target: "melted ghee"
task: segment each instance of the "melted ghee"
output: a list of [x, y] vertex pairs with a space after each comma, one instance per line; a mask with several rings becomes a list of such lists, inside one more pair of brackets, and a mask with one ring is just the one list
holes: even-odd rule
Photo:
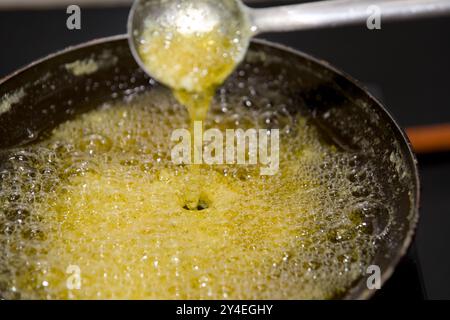
[[192, 120], [204, 120], [217, 87], [229, 76], [244, 55], [247, 48], [241, 31], [236, 30], [233, 38], [216, 26], [212, 26], [206, 30], [185, 30], [181, 28], [163, 26], [153, 21], [147, 21], [146, 26], [142, 34], [138, 52], [146, 68], [152, 76], [171, 88], [179, 102], [187, 107]]
[[[189, 128], [189, 115], [165, 93], [156, 98], [156, 88], [151, 94], [138, 97], [130, 102], [106, 105], [60, 125], [48, 139], [32, 146], [8, 151], [7, 160], [0, 170], [0, 246], [3, 254], [0, 258], [0, 294], [5, 298], [59, 299], [269, 299], [332, 298], [344, 292], [361, 276], [372, 258], [375, 248], [373, 242], [378, 233], [373, 227], [371, 217], [376, 210], [391, 210], [370, 199], [379, 199], [379, 179], [371, 170], [371, 166], [355, 160], [355, 155], [323, 143], [315, 126], [302, 116], [276, 112], [269, 117], [278, 124], [292, 123], [292, 129], [283, 131], [280, 143], [280, 173], [275, 176], [260, 176], [258, 166], [239, 166], [229, 165], [193, 167], [173, 165], [170, 159], [170, 135], [175, 128]], [[232, 112], [218, 112], [214, 116], [214, 127], [225, 129], [236, 120]], [[238, 111], [249, 127], [258, 127], [258, 117], [249, 108]], [[67, 282], [74, 278], [70, 266], [79, 267], [80, 289], [70, 289]], [[189, 191], [193, 181], [202, 181], [196, 185], [196, 196]], [[355, 191], [365, 189], [363, 198]]]

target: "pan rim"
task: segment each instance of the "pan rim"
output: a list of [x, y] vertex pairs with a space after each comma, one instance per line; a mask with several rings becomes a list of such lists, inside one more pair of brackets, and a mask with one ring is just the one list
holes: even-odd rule
[[[394, 255], [387, 269], [382, 272], [381, 279], [382, 287], [392, 275], [401, 260], [406, 254], [411, 245], [418, 226], [420, 215], [419, 213], [421, 192], [420, 188], [421, 184], [417, 158], [413, 150], [412, 145], [405, 131], [399, 125], [392, 115], [378, 99], [371, 94], [361, 82], [345, 72], [335, 67], [328, 62], [305, 53], [285, 45], [262, 39], [252, 39], [251, 43], [260, 44], [287, 52], [313, 62], [323, 67], [344, 78], [365, 93], [375, 104], [380, 111], [385, 114], [393, 127], [393, 130], [397, 130], [406, 145], [406, 153], [409, 153], [411, 162], [413, 178], [415, 185], [415, 200], [410, 213], [412, 215], [408, 232], [402, 242], [401, 246]], [[0, 87], [9, 80], [46, 61], [72, 51], [100, 44], [117, 41], [129, 41], [129, 34], [121, 34], [95, 39], [79, 44], [70, 46], [40, 58], [22, 67], [0, 79]], [[374, 295], [375, 291], [367, 288], [363, 290], [357, 287], [353, 287], [342, 297], [345, 299], [356, 299], [361, 300], [370, 298]]]

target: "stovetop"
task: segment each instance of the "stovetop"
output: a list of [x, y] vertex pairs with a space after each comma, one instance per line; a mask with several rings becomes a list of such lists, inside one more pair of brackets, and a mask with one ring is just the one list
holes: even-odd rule
[[[383, 100], [390, 111], [402, 126], [450, 122], [450, 77], [450, 17], [410, 22], [382, 24], [382, 30], [370, 31], [363, 26], [347, 27], [331, 30], [322, 30], [271, 35], [263, 35], [267, 39], [285, 44], [328, 61], [367, 85], [372, 92]], [[450, 192], [450, 153], [418, 156], [422, 181], [422, 197], [421, 218], [415, 241], [408, 254], [402, 261], [392, 277], [376, 295], [376, 299], [396, 298], [421, 299], [426, 297], [436, 299], [450, 299], [450, 257], [447, 245], [450, 241], [450, 209], [448, 203]], [[38, 58], [71, 45], [110, 35], [125, 33], [128, 7], [113, 8], [82, 8], [82, 30], [70, 31], [66, 28], [66, 8], [36, 11], [0, 11], [0, 77], [4, 76], [18, 68]]]

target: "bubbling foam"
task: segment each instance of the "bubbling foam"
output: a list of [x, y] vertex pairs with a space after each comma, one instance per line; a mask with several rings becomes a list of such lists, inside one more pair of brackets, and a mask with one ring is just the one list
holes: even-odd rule
[[[48, 139], [28, 147], [10, 150], [3, 155], [6, 160], [0, 170], [0, 247], [3, 253], [0, 257], [0, 294], [6, 298], [57, 299], [138, 299], [273, 299], [332, 298], [343, 294], [364, 272], [374, 255], [376, 237], [382, 237], [389, 227], [390, 206], [377, 202], [381, 194], [380, 178], [373, 172], [371, 163], [360, 156], [323, 142], [317, 129], [307, 117], [293, 114], [282, 108], [262, 109], [215, 104], [208, 125], [222, 129], [278, 127], [282, 130], [280, 138], [280, 172], [274, 176], [260, 176], [258, 166], [216, 165], [197, 168], [173, 165], [170, 160], [171, 134], [174, 129], [189, 127], [189, 115], [165, 92], [155, 90], [129, 101], [104, 105], [56, 128]], [[69, 290], [66, 283], [71, 276], [67, 268], [75, 265], [80, 269], [81, 289]], [[194, 181], [201, 181], [197, 191], [198, 208], [186, 206], [193, 194], [186, 193]], [[384, 214], [386, 223], [379, 223], [379, 216]]]

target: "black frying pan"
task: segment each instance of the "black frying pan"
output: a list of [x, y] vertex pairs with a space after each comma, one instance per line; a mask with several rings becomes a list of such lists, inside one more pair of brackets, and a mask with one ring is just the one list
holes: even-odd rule
[[[418, 219], [419, 181], [415, 159], [406, 136], [381, 104], [353, 79], [325, 63], [294, 50], [267, 42], [258, 40], [252, 42], [249, 53], [243, 64], [250, 66], [249, 70], [259, 69], [258, 73], [246, 75], [262, 85], [267, 80], [283, 74], [283, 84], [277, 89], [285, 95], [288, 108], [308, 112], [326, 137], [341, 147], [360, 152], [376, 161], [380, 174], [390, 178], [384, 182], [385, 193], [393, 197], [385, 200], [393, 203], [395, 208], [394, 223], [387, 236], [378, 244], [379, 248], [373, 262], [382, 269], [382, 284], [389, 278], [400, 259], [406, 252], [411, 242]], [[138, 67], [129, 50], [125, 35], [98, 40], [62, 51], [36, 62], [0, 81], [0, 98], [17, 93], [20, 98], [8, 108], [0, 111], [0, 150], [29, 143], [44, 136], [58, 124], [107, 100], [120, 99], [136, 91], [151, 90], [153, 83]], [[66, 69], [65, 64], [88, 57], [101, 62], [99, 70], [87, 75], [75, 76]], [[366, 288], [366, 278], [362, 277], [342, 298], [368, 298], [375, 292]], [[236, 81], [238, 70], [227, 81]], [[395, 159], [400, 159], [403, 165], [399, 166]]]

